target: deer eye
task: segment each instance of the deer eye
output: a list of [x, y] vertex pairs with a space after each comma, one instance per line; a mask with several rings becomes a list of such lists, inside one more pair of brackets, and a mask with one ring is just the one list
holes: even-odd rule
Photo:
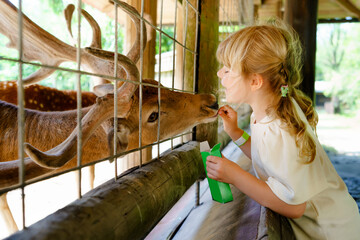
[[158, 112], [153, 112], [149, 117], [147, 121], [150, 122], [155, 122], [158, 118]]

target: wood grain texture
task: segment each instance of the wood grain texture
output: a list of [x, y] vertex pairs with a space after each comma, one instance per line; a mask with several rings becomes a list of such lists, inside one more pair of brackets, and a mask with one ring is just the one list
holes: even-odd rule
[[191, 142], [170, 152], [166, 152], [158, 161], [151, 162], [140, 169], [136, 169], [116, 181], [110, 180], [86, 194], [81, 199], [77, 200], [24, 230], [12, 235], [7, 239], [142, 239], [151, 229], [167, 212], [204, 171], [197, 142]]

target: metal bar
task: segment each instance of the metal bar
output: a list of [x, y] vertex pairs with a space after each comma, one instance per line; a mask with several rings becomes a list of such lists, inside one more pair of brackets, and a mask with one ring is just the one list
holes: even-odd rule
[[[232, 7], [231, 7], [231, 11], [230, 18], [231, 24], [233, 20], [232, 18], [234, 15], [235, 8], [234, 5], [235, 7], [233, 0], [231, 0], [231, 6], [234, 6]], [[231, 32], [234, 32], [236, 26], [232, 24], [231, 30]]]
[[195, 207], [199, 206], [200, 204], [200, 180], [196, 180], [195, 195]]
[[[177, 41], [173, 40], [173, 64], [172, 81], [172, 90], [174, 90], [174, 86], [175, 72], [175, 56], [176, 42]], [[174, 28], [174, 39], [176, 39], [177, 23], [177, 4], [178, 4], [176, 0], [175, 3], [175, 11]], [[173, 138], [171, 138], [171, 150], [173, 150]]]
[[[114, 147], [113, 155], [116, 155], [117, 151], [117, 134], [118, 128], [117, 130], [118, 124], [118, 120], [117, 116], [118, 110], [117, 102], [118, 98], [117, 88], [118, 84], [117, 80], [116, 80], [114, 86], [114, 122], [113, 149]], [[118, 7], [117, 3], [114, 3], [115, 13], [115, 28], [114, 32], [115, 36], [115, 41], [114, 60], [114, 75], [115, 79], [117, 79], [118, 64]], [[118, 176], [117, 168], [118, 164], [117, 162], [117, 158], [115, 158], [115, 163], [114, 161], [115, 169], [115, 180], [117, 180]]]
[[[56, 173], [47, 176], [41, 177], [27, 181], [26, 183], [15, 185], [14, 186], [0, 189], [0, 195], [7, 192], [26, 186], [45, 180], [58, 176], [83, 168], [102, 162], [109, 160], [110, 160], [111, 156], [89, 163], [83, 164], [82, 166], [69, 169]], [[121, 157], [126, 155], [146, 148], [157, 144], [159, 143], [154, 143], [147, 145], [140, 147], [142, 148], [137, 148], [126, 152], [120, 153], [115, 155], [115, 157]], [[189, 131], [184, 133], [176, 135], [176, 136], [172, 138], [177, 138], [192, 133], [192, 131]], [[171, 138], [168, 138], [167, 139], [161, 140], [160, 143], [162, 143], [170, 140]]]
[[[197, 75], [197, 63], [198, 63], [197, 59], [199, 55], [198, 54], [199, 40], [198, 42], [199, 34], [199, 26], [200, 22], [199, 20], [200, 14], [199, 16], [199, 11], [196, 11], [196, 27], [195, 40], [195, 44], [194, 49], [197, 54], [194, 54], [194, 60], [193, 87], [194, 93], [197, 89], [197, 80], [198, 82]], [[198, 180], [196, 181], [195, 198], [195, 207], [200, 206], [200, 181]], [[196, 127], [194, 127], [193, 130], [192, 139], [195, 140], [196, 140]], [[197, 9], [199, 9], [200, 0], [197, 0]]]
[[200, 14], [197, 8], [194, 6], [192, 4], [189, 0], [186, 0], [187, 4], [190, 5], [191, 8], [195, 11], [197, 15]]
[[[185, 17], [184, 26], [185, 24], [184, 33], [184, 44], [186, 48], [187, 35], [188, 19], [188, 6], [186, 1], [185, 13]], [[182, 90], [186, 89], [185, 88], [185, 73], [186, 57], [186, 50], [187, 49], [183, 48], [183, 70], [182, 68], [183, 74], [182, 73], [183, 78], [182, 85]]]
[[[199, 29], [200, 19], [199, 21], [200, 15], [197, 13], [200, 11], [197, 11], [196, 14], [196, 27], [195, 40], [195, 44], [194, 49], [197, 54], [194, 54], [194, 68], [193, 79], [194, 77], [193, 84], [193, 89], [194, 93], [196, 93], [198, 89], [197, 90], [197, 85], [198, 77], [197, 79], [198, 63], [198, 59], [197, 59], [199, 55], [198, 54], [199, 48], [198, 50], [199, 44]], [[196, 141], [196, 125], [193, 129], [192, 140], [195, 141]], [[197, 8], [199, 9], [200, 4], [200, 0], [197, 0]]]
[[[42, 65], [42, 64], [24, 61], [16, 60], [11, 58], [1, 57], [0, 55], [0, 60], [5, 60], [15, 62], [37, 66], [42, 67], [55, 69], [69, 72], [74, 73], [78, 73], [82, 75], [86, 75], [98, 77], [103, 78], [105, 78], [113, 81], [120, 80], [124, 82], [129, 82], [135, 84], [140, 85], [140, 83], [139, 82], [126, 79], [116, 78], [118, 79], [116, 79], [112, 76], [102, 75], [84, 71], [81, 71], [64, 68], [59, 67], [55, 67], [47, 65]], [[148, 83], [142, 82], [144, 83], [141, 83], [143, 86], [146, 86], [164, 89], [173, 90], [177, 92], [192, 93], [194, 93], [192, 91], [188, 91], [179, 89], [173, 89], [168, 87], [155, 85], [155, 84]]]
[[[196, 58], [198, 54], [198, 42], [199, 24], [199, 20], [200, 14], [199, 16], [198, 11], [196, 11], [196, 26], [195, 41], [194, 45], [195, 43], [194, 49], [196, 54], [194, 54], [194, 68], [193, 79], [194, 77], [193, 84], [193, 90], [195, 93], [196, 89], [196, 81], [197, 83], [196, 74], [197, 69], [196, 62]], [[199, 5], [199, 0], [197, 0], [197, 8]]]
[[[77, 144], [77, 167], [81, 167], [82, 153], [82, 129], [81, 122], [82, 114], [81, 110], [82, 108], [81, 87], [81, 74], [77, 73], [76, 75], [77, 79], [77, 125], [78, 129]], [[77, 70], [80, 71], [81, 65], [81, 4], [81, 0], [78, 0], [77, 5], [78, 24], [77, 27], [78, 32], [77, 45]], [[81, 168], [80, 168], [78, 172], [78, 198], [82, 198], [81, 183]]]
[[[142, 102], [143, 98], [142, 87], [143, 65], [143, 42], [144, 34], [143, 30], [144, 22], [143, 18], [144, 12], [144, 0], [141, 0], [141, 15], [140, 30], [141, 28], [140, 35], [140, 76], [139, 95], [139, 148], [143, 147], [142, 146]], [[141, 169], [142, 165], [142, 152], [140, 149], [139, 154], [139, 158], [140, 162], [139, 166]]]
[[[157, 154], [158, 152], [157, 156], [158, 160], [160, 157], [160, 142], [159, 144], [160, 138], [160, 129], [161, 107], [161, 90], [162, 89], [158, 88], [158, 119], [157, 138]], [[162, 55], [161, 46], [162, 48], [161, 42], [162, 38], [162, 34], [163, 33], [159, 32], [159, 60], [158, 64], [159, 68], [158, 73], [159, 71], [159, 77], [158, 86], [162, 85], [161, 84], [161, 53]], [[160, 20], [160, 30], [162, 30], [163, 9], [163, 0], [161, 0]]]
[[[185, 74], [186, 56], [186, 45], [187, 37], [188, 19], [188, 4], [186, 1], [185, 14], [185, 19], [184, 23], [185, 27], [184, 32], [184, 45], [185, 47], [183, 49], [183, 65], [182, 63], [183, 68], [182, 71], [183, 69], [182, 80], [183, 78], [182, 85], [182, 90], [186, 89], [185, 88]], [[185, 138], [181, 137], [181, 143], [184, 143], [184, 139]]]
[[[182, 44], [165, 32], [161, 30], [146, 19], [142, 16], [141, 16], [137, 13], [130, 11], [126, 9], [123, 9], [124, 11], [132, 14], [136, 16], [141, 20], [152, 27], [155, 30], [162, 33], [164, 35], [171, 39], [183, 47], [184, 47], [189, 51], [193, 52], [194, 53], [192, 50], [187, 48]], [[119, 1], [117, 0], [112, 0], [110, 1], [119, 3]]]
[[[22, 214], [22, 224], [23, 230], [26, 226], [25, 209], [25, 194], [23, 185], [25, 180], [25, 169], [24, 156], [25, 158], [24, 147], [25, 133], [24, 129], [25, 125], [24, 99], [24, 88], [22, 78], [23, 74], [22, 70], [23, 64], [20, 62], [18, 66], [18, 96], [18, 104], [19, 108], [18, 113], [18, 157], [20, 158], [19, 175], [19, 183], [22, 187], [21, 188]], [[19, 52], [18, 58], [22, 61], [23, 55], [23, 23], [22, 4], [22, 0], [19, 0], [18, 22], [19, 30], [18, 48]]]
[[[228, 16], [229, 15], [225, 13], [227, 13], [225, 9], [220, 5], [220, 9], [222, 10], [224, 14], [222, 15], [226, 16], [226, 23], [225, 21], [226, 26], [226, 30], [229, 34], [229, 31], [227, 30], [230, 25], [231, 28], [232, 24], [232, 23]], [[229, 5], [228, 3], [227, 5]], [[225, 4], [226, 6], [226, 3]]]

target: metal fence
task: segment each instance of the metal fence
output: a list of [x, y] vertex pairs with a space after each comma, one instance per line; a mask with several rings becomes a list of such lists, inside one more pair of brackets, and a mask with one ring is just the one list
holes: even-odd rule
[[[82, 113], [80, 106], [82, 106], [82, 77], [86, 76], [110, 79], [117, 83], [119, 81], [129, 81], [117, 77], [120, 70], [118, 66], [119, 38], [119, 24], [113, 24], [114, 42], [114, 74], [110, 76], [83, 70], [82, 65], [82, 22], [77, 20], [76, 69], [43, 64], [27, 60], [24, 56], [23, 41], [24, 17], [22, 13], [23, 9], [23, 1], [19, 0], [17, 4], [18, 12], [18, 58], [13, 58], [5, 56], [0, 56], [0, 61], [16, 62], [18, 66], [18, 120], [18, 137], [19, 141], [18, 154], [20, 162], [19, 167], [19, 183], [13, 186], [0, 189], [0, 195], [19, 188], [21, 194], [21, 221], [23, 229], [27, 226], [25, 189], [29, 185], [73, 171], [78, 171], [77, 195], [80, 199], [83, 193], [82, 184], [82, 174], [81, 169], [114, 158], [114, 179], [118, 179], [119, 171], [125, 171], [119, 167], [118, 159], [130, 153], [138, 152], [140, 161], [140, 168], [143, 163], [143, 155], [141, 150], [152, 147], [155, 156], [159, 157], [162, 151], [159, 145], [164, 144], [172, 149], [177, 143], [191, 140], [193, 131], [189, 131], [167, 139], [160, 140], [160, 119], [158, 120], [157, 141], [144, 147], [141, 142], [142, 136], [142, 91], [143, 86], [150, 86], [158, 89], [158, 109], [160, 113], [161, 103], [161, 89], [165, 88], [176, 92], [195, 93], [196, 75], [196, 59], [198, 55], [198, 30], [200, 16], [199, 7], [199, 0], [184, 0], [170, 6], [171, 1], [157, 0], [158, 14], [156, 23], [149, 21], [145, 16], [144, 8], [145, 4], [142, 0], [139, 13], [132, 12], [140, 21], [141, 28], [146, 25], [156, 31], [158, 38], [156, 43], [158, 50], [156, 68], [158, 85], [143, 83], [144, 57], [143, 43], [144, 31], [140, 32], [140, 64], [139, 68], [140, 80], [137, 84], [139, 89], [139, 143], [138, 148], [118, 154], [116, 141], [114, 141], [114, 152], [112, 156], [86, 164], [82, 163], [82, 129], [81, 125]], [[77, 97], [77, 126], [78, 130], [77, 145], [77, 166], [73, 168], [47, 176], [29, 180], [25, 180], [25, 158], [24, 145], [25, 137], [24, 82], [24, 68], [29, 65], [74, 74], [76, 83]], [[231, 0], [220, 0], [220, 26], [221, 38], [238, 29], [239, 27], [236, 17], [238, 11], [239, 1]], [[184, 81], [176, 82], [175, 79], [184, 79], [187, 62], [186, 54], [191, 54], [194, 72], [192, 74], [194, 84], [192, 88], [186, 87]], [[195, 36], [190, 44], [187, 38], [189, 21], [196, 21]], [[118, 5], [122, 4], [117, 0], [112, 0], [113, 8], [114, 23], [119, 21]], [[117, 104], [114, 103], [114, 139], [117, 139], [118, 113]], [[171, 42], [170, 53], [162, 54], [162, 39]], [[81, 10], [84, 4], [79, 0], [76, 4], [76, 19], [82, 19]], [[165, 65], [170, 69], [167, 82], [161, 73]], [[173, 12], [173, 20], [164, 22], [164, 16], [169, 12]], [[164, 31], [164, 26], [172, 27], [173, 34]], [[114, 89], [114, 99], [117, 99], [116, 83]], [[164, 58], [166, 54], [168, 59], [164, 62]], [[131, 11], [130, 8], [124, 11]]]

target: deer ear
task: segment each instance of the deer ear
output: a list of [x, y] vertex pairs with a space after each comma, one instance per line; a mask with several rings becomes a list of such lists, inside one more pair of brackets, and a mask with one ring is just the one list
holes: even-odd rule
[[[120, 123], [118, 124], [117, 135], [117, 154], [118, 154], [127, 150], [128, 144], [128, 137], [130, 134], [130, 129], [125, 125]], [[110, 151], [110, 155], [113, 155], [114, 151], [114, 128], [111, 128], [108, 132], [107, 134], [109, 151]]]
[[114, 93], [114, 85], [109, 83], [110, 84], [99, 84], [101, 85], [94, 86], [93, 91], [98, 97], [101, 97], [106, 95], [110, 93]]

